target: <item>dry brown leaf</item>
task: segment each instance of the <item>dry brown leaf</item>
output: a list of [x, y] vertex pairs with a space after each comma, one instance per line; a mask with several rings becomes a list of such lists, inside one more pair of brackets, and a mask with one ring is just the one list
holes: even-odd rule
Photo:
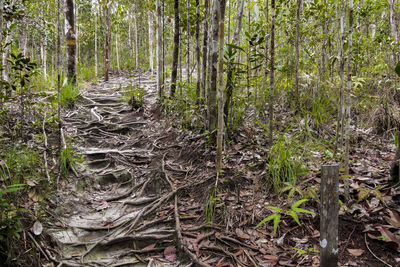
[[175, 246], [168, 246], [170, 247], [166, 247], [164, 251], [164, 256], [167, 260], [171, 262], [175, 261], [176, 257], [176, 250]]
[[237, 236], [242, 239], [246, 239], [246, 240], [250, 239], [250, 236], [242, 231], [240, 228], [236, 228], [236, 232], [235, 230]]
[[350, 254], [357, 257], [362, 255], [364, 252], [364, 250], [360, 249], [347, 249]]

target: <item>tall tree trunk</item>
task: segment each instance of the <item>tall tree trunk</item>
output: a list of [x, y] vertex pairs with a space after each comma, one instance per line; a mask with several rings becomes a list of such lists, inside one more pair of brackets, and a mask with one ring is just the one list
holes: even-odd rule
[[[3, 11], [4, 5], [3, 0], [0, 0], [0, 49], [3, 50]], [[0, 96], [6, 92], [3, 91], [3, 87], [1, 84], [0, 86]], [[0, 73], [0, 80], [3, 80], [3, 71], [1, 68]], [[0, 99], [0, 108], [3, 104], [3, 101], [4, 100]], [[1, 55], [3, 58], [3, 53]]]
[[[61, 116], [61, 76], [62, 62], [60, 58], [61, 56], [61, 37], [62, 29], [60, 16], [61, 10], [61, 0], [57, 0], [57, 31], [56, 29], [57, 37], [57, 86], [58, 104], [57, 108], [58, 118], [57, 125], [58, 123], [58, 153], [59, 157], [58, 164], [59, 168], [58, 170], [61, 175], [61, 160], [62, 144], [61, 135], [62, 131]], [[59, 178], [57, 178], [57, 188], [59, 183]]]
[[200, 65], [201, 67], [200, 56], [200, 42], [199, 38], [200, 30], [200, 9], [199, 0], [196, 0], [196, 37], [195, 35], [196, 41], [196, 53], [197, 71], [196, 90], [196, 102], [198, 105], [199, 101], [201, 86], [201, 72]]
[[110, 11], [109, 2], [110, 1], [106, 0], [104, 4], [105, 5], [104, 10], [106, 22], [106, 31], [105, 44], [104, 63], [104, 77], [105, 81], [108, 81], [109, 79], [109, 55], [111, 34], [110, 17]]
[[21, 50], [21, 53], [25, 56], [27, 56], [28, 46], [27, 26], [26, 23], [26, 15], [24, 15], [21, 22], [22, 34], [20, 35], [19, 46]]
[[204, 7], [204, 25], [203, 54], [202, 71], [201, 86], [202, 98], [205, 99], [206, 93], [206, 88], [207, 68], [207, 64], [208, 44], [208, 24], [209, 4], [209, 0], [205, 0]]
[[272, 146], [273, 142], [273, 115], [274, 107], [273, 109], [274, 103], [274, 67], [275, 61], [274, 57], [275, 51], [275, 18], [276, 14], [275, 5], [275, 0], [271, 0], [271, 38], [270, 59], [270, 92], [269, 113], [269, 145]]
[[[218, 123], [217, 139], [216, 162], [216, 166], [217, 178], [222, 168], [222, 151], [223, 143], [224, 127], [223, 100], [224, 96], [223, 89], [224, 82], [223, 77], [223, 70], [224, 60], [223, 56], [224, 48], [224, 34], [225, 30], [224, 23], [225, 12], [226, 0], [216, 0], [220, 2], [219, 3], [219, 35], [218, 33], [219, 41], [219, 49], [218, 56], [219, 60], [218, 73]], [[217, 179], [215, 187], [217, 188], [218, 178]]]
[[173, 56], [172, 60], [173, 60], [172, 64], [171, 83], [170, 90], [171, 90], [170, 94], [172, 98], [173, 97], [175, 96], [177, 75], [179, 56], [179, 39], [180, 35], [179, 30], [179, 0], [174, 0], [174, 29], [174, 41]]
[[97, 79], [98, 75], [98, 55], [97, 38], [97, 13], [96, 10], [94, 14], [95, 24], [95, 36], [94, 45], [94, 49], [95, 71], [95, 76]]
[[[227, 128], [228, 126], [228, 122], [230, 106], [231, 101], [233, 93], [233, 73], [234, 69], [232, 65], [229, 65], [228, 68], [227, 78], [226, 91], [226, 98], [224, 108], [225, 124]], [[234, 45], [239, 45], [240, 39], [240, 34], [242, 26], [242, 21], [244, 9], [244, 4], [245, 0], [241, 0], [241, 1], [238, 7], [238, 15], [237, 19], [238, 21], [236, 29], [234, 33], [233, 39], [234, 41]]]
[[[398, 36], [396, 22], [395, 4], [395, 0], [388, 0], [389, 4], [389, 19], [391, 27], [391, 33], [394, 40], [394, 46], [392, 47], [396, 47], [398, 42]], [[397, 60], [396, 53], [397, 51], [394, 50], [391, 56], [392, 65], [396, 64], [396, 58]]]
[[[345, 175], [349, 176], [349, 161], [350, 139], [350, 120], [351, 104], [350, 99], [352, 87], [352, 70], [353, 66], [352, 57], [352, 53], [353, 31], [353, 0], [349, 0], [349, 26], [348, 49], [348, 57], [347, 84], [346, 101], [345, 105], [346, 109], [345, 121], [346, 119], [345, 132], [345, 150], [344, 161]], [[345, 186], [345, 196], [347, 202], [349, 199], [349, 180], [347, 177], [344, 184]]]
[[343, 140], [344, 118], [345, 113], [344, 92], [344, 77], [345, 55], [344, 49], [345, 41], [345, 19], [344, 15], [345, 11], [345, 7], [344, 0], [342, 0], [342, 5], [340, 19], [340, 74], [339, 72], [340, 78], [340, 83], [339, 102], [338, 127], [337, 134], [339, 137], [338, 144], [335, 146], [340, 147], [343, 145]]
[[162, 59], [162, 43], [161, 14], [161, 9], [160, 0], [156, 0], [156, 6], [157, 22], [156, 26], [157, 34], [157, 73], [158, 77], [157, 82], [157, 87], [160, 100], [162, 98], [163, 88], [163, 77], [162, 68], [163, 64]]
[[45, 16], [47, 9], [47, 3], [43, 1], [44, 2], [41, 2], [43, 6], [43, 13], [42, 24], [42, 28], [44, 32], [41, 44], [41, 51], [42, 67], [43, 75], [46, 82], [47, 80], [47, 31], [45, 21]]
[[217, 72], [218, 50], [218, 38], [219, 22], [219, 18], [220, 0], [216, 0], [214, 3], [213, 12], [213, 20], [211, 38], [212, 38], [211, 45], [210, 57], [210, 61], [209, 65], [211, 69], [210, 74], [210, 86], [208, 98], [208, 126], [210, 133], [216, 129], [217, 115], [216, 103], [217, 83]]
[[327, 17], [326, 19], [327, 14], [326, 10], [327, 10], [326, 4], [326, 0], [324, 0], [324, 17], [322, 27], [322, 42], [321, 61], [321, 73], [323, 77], [325, 74], [327, 57], [326, 54], [326, 44], [327, 26]]
[[119, 74], [120, 68], [119, 52], [119, 48], [118, 35], [119, 37], [118, 32], [118, 28], [117, 26], [115, 37], [116, 52], [117, 66], [117, 71]]
[[75, 2], [75, 8], [76, 12], [75, 16], [76, 34], [76, 51], [77, 49], [76, 56], [76, 62], [79, 63], [81, 59], [80, 58], [80, 47], [79, 43], [80, 35], [78, 19], [79, 15], [79, 5], [77, 4], [77, 0]]
[[[187, 77], [188, 83], [190, 83], [190, 0], [187, 0]], [[187, 87], [187, 94], [188, 92], [187, 99], [189, 103], [189, 85]]]
[[137, 17], [134, 17], [134, 21], [135, 37], [135, 67], [136, 69], [140, 68], [139, 59], [139, 37], [137, 21]]
[[76, 82], [76, 36], [75, 32], [74, 9], [74, 0], [66, 0], [66, 16], [67, 30], [66, 37], [67, 49], [68, 59], [67, 74], [68, 80], [73, 84], [77, 83]]
[[154, 38], [153, 19], [153, 14], [150, 10], [148, 13], [148, 14], [149, 36], [149, 61], [150, 71], [153, 75], [154, 71]]
[[300, 103], [299, 100], [299, 46], [300, 26], [300, 14], [301, 10], [302, 0], [297, 0], [297, 4], [296, 21], [296, 36], [295, 49], [296, 53], [295, 66], [295, 82], [296, 100], [296, 104], [298, 108]]

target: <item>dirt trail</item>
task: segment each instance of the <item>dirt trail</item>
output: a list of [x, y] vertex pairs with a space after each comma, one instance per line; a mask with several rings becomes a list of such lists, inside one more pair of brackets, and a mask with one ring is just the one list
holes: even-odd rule
[[[172, 190], [165, 176], [165, 168], [169, 168], [169, 172], [176, 173], [175, 177], [184, 177], [190, 169], [184, 169], [180, 163], [173, 160], [177, 155], [169, 157], [167, 152], [179, 153], [180, 147], [175, 138], [176, 131], [158, 119], [161, 115], [156, 106], [156, 80], [145, 74], [134, 73], [132, 78], [120, 77], [112, 77], [109, 82], [91, 86], [83, 93], [83, 103], [64, 115], [65, 123], [63, 128], [66, 139], [72, 138], [72, 144], [85, 156], [83, 162], [76, 167], [76, 176], [70, 176], [59, 191], [60, 199], [60, 207], [55, 211], [59, 219], [51, 232], [62, 252], [62, 266], [171, 266], [176, 266], [180, 263], [175, 259], [174, 244], [175, 224], [173, 218], [173, 197], [177, 191]], [[133, 111], [123, 99], [124, 91], [131, 83], [139, 85], [145, 89], [145, 98], [143, 110]], [[161, 258], [148, 265], [140, 257], [143, 253], [158, 252], [162, 255], [166, 247], [170, 247], [172, 251], [168, 260]]]

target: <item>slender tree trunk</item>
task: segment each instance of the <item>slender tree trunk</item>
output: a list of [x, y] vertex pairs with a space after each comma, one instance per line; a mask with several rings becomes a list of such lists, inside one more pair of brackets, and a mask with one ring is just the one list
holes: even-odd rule
[[156, 4], [157, 22], [156, 26], [157, 34], [157, 73], [158, 77], [157, 82], [157, 86], [158, 92], [160, 99], [162, 98], [163, 88], [163, 77], [162, 68], [163, 64], [162, 59], [162, 43], [161, 14], [161, 9], [160, 0], [156, 0]]
[[174, 32], [174, 41], [173, 56], [172, 61], [173, 59], [172, 65], [171, 82], [170, 93], [171, 97], [175, 97], [176, 87], [177, 73], [178, 69], [179, 53], [179, 39], [180, 35], [179, 30], [179, 0], [174, 0], [174, 17], [175, 15], [174, 22], [174, 27], [175, 25]]
[[[228, 126], [229, 112], [233, 93], [233, 73], [234, 69], [232, 65], [229, 65], [228, 68], [227, 78], [226, 91], [226, 98], [224, 108], [225, 124], [227, 128]], [[236, 29], [233, 37], [234, 45], [239, 45], [240, 39], [240, 34], [242, 26], [242, 21], [244, 9], [244, 4], [245, 0], [241, 0], [240, 4], [238, 6], [238, 15], [237, 19], [238, 21]]]
[[199, 0], [196, 0], [196, 37], [195, 35], [196, 41], [196, 51], [197, 71], [196, 90], [196, 102], [198, 105], [199, 101], [200, 94], [201, 88], [201, 72], [200, 65], [201, 67], [200, 56], [200, 41], [199, 37], [200, 31], [200, 7]]
[[202, 75], [201, 88], [202, 98], [205, 99], [206, 95], [206, 87], [207, 71], [207, 67], [208, 41], [208, 24], [209, 4], [209, 0], [205, 0], [204, 7], [204, 30], [203, 49]]
[[[187, 78], [189, 84], [190, 82], [190, 0], [187, 0]], [[187, 86], [187, 94], [188, 92], [187, 99], [189, 102], [189, 86]]]
[[76, 62], [79, 63], [81, 59], [80, 58], [80, 47], [79, 43], [80, 35], [78, 19], [79, 17], [79, 5], [77, 4], [77, 0], [75, 2], [75, 8], [76, 12], [75, 16], [76, 32], [76, 51], [77, 49], [76, 58]]
[[326, 8], [327, 10], [326, 4], [326, 0], [324, 0], [324, 14], [324, 18], [322, 26], [322, 33], [323, 37], [322, 42], [321, 61], [321, 73], [323, 77], [325, 75], [326, 67], [326, 44], [327, 26], [327, 19], [325, 16], [327, 16]]
[[296, 21], [296, 36], [295, 49], [296, 53], [295, 66], [295, 82], [296, 100], [296, 104], [299, 109], [300, 102], [299, 101], [299, 46], [300, 26], [300, 14], [301, 10], [302, 0], [297, 0], [297, 4]]
[[[223, 145], [224, 125], [224, 113], [223, 100], [224, 96], [223, 89], [224, 82], [223, 77], [223, 70], [224, 60], [223, 56], [224, 46], [224, 34], [225, 30], [224, 23], [225, 12], [226, 0], [216, 0], [220, 2], [219, 4], [219, 35], [218, 33], [219, 41], [219, 47], [218, 56], [219, 60], [218, 73], [218, 123], [217, 139], [216, 162], [216, 171], [218, 176], [222, 168], [222, 149]], [[217, 178], [215, 187], [217, 187], [218, 182], [218, 178]]]
[[217, 115], [216, 103], [217, 85], [217, 72], [218, 50], [218, 40], [219, 20], [220, 0], [215, 0], [213, 10], [213, 14], [212, 35], [211, 33], [212, 42], [210, 54], [210, 62], [209, 64], [211, 69], [210, 76], [210, 88], [208, 98], [208, 110], [209, 114], [208, 119], [208, 126], [210, 133], [216, 129]]
[[[0, 51], [4, 50], [3, 49], [3, 9], [4, 5], [3, 0], [0, 0]], [[4, 89], [2, 85], [0, 83], [0, 96], [5, 93], [3, 90]], [[3, 71], [1, 68], [0, 73], [0, 79], [3, 80]], [[0, 107], [2, 107], [3, 103], [3, 99], [0, 99]], [[1, 53], [2, 59], [3, 59], [3, 53]], [[3, 60], [1, 61], [3, 62]]]
[[41, 44], [41, 53], [42, 65], [43, 75], [46, 82], [47, 80], [47, 31], [45, 23], [45, 11], [47, 11], [47, 6], [45, 2], [43, 2], [45, 1], [41, 2], [43, 6], [43, 21], [42, 28], [44, 31], [44, 32]]
[[95, 76], [97, 79], [98, 75], [98, 55], [97, 38], [97, 14], [96, 10], [94, 14], [95, 20], [95, 32], [94, 49], [95, 71]]
[[110, 20], [110, 11], [109, 2], [110, 1], [106, 0], [104, 4], [105, 5], [104, 10], [106, 22], [106, 33], [105, 44], [104, 63], [104, 77], [105, 81], [108, 81], [109, 79], [109, 57], [110, 41], [111, 37]]
[[58, 188], [59, 181], [59, 177], [61, 173], [61, 159], [62, 145], [61, 134], [62, 130], [61, 117], [61, 99], [60, 95], [61, 89], [61, 75], [62, 63], [60, 58], [61, 54], [61, 36], [62, 29], [60, 16], [61, 10], [61, 6], [60, 1], [62, 0], [57, 0], [57, 54], [57, 84], [58, 104], [57, 108], [58, 118], [58, 156], [59, 154], [58, 167], [59, 175], [57, 179], [57, 186]]
[[118, 28], [117, 26], [115, 37], [116, 52], [117, 64], [117, 71], [119, 74], [120, 68], [119, 52], [119, 47], [118, 36], [119, 36], [118, 32]]
[[[352, 71], [353, 65], [352, 59], [353, 25], [353, 0], [349, 0], [349, 26], [348, 49], [348, 58], [347, 83], [346, 102], [345, 107], [346, 105], [346, 113], [345, 118], [346, 122], [345, 131], [345, 157], [344, 155], [345, 163], [344, 161], [345, 167], [345, 175], [349, 175], [349, 165], [350, 135], [350, 117], [351, 107], [350, 98], [352, 86]], [[346, 201], [350, 200], [349, 199], [349, 179], [347, 178], [343, 181], [345, 181], [345, 193]]]
[[68, 61], [67, 74], [68, 80], [73, 84], [77, 83], [76, 82], [76, 43], [77, 45], [76, 38], [75, 30], [74, 11], [74, 0], [66, 0], [66, 15], [67, 29], [66, 38], [68, 57]]
[[149, 62], [150, 70], [153, 75], [154, 72], [154, 38], [153, 19], [153, 14], [150, 10], [148, 13], [149, 37]]
[[369, 0], [367, 0], [366, 3], [367, 8], [366, 9], [366, 25], [365, 23], [366, 30], [367, 46], [367, 52], [366, 50], [367, 58], [367, 65], [369, 65], [370, 57], [370, 53], [369, 36], [369, 27], [370, 23], [369, 18], [369, 9], [370, 5], [369, 4]]
[[341, 147], [343, 144], [343, 140], [344, 118], [345, 113], [344, 92], [344, 76], [345, 56], [344, 52], [345, 34], [345, 17], [344, 19], [345, 7], [344, 0], [342, 0], [342, 5], [340, 19], [340, 75], [340, 81], [339, 103], [339, 116], [338, 120], [339, 120], [337, 133], [339, 137], [338, 145], [336, 146]]
[[19, 46], [21, 50], [21, 53], [25, 56], [27, 56], [27, 52], [28, 48], [27, 44], [28, 44], [27, 28], [26, 23], [26, 16], [24, 15], [21, 22], [22, 34], [20, 35]]
[[139, 59], [139, 37], [137, 21], [137, 17], [135, 17], [134, 20], [135, 36], [135, 67], [136, 69], [140, 68]]
[[274, 96], [274, 67], [275, 61], [274, 57], [275, 53], [275, 18], [276, 14], [275, 5], [275, 0], [271, 0], [271, 38], [270, 59], [270, 93], [269, 114], [269, 145], [272, 146], [273, 142], [273, 131], [274, 127], [273, 126]]
[[[396, 22], [395, 4], [395, 0], [388, 0], [389, 4], [389, 19], [391, 27], [391, 33], [394, 40], [394, 46], [392, 47], [396, 47], [398, 42], [398, 35], [397, 31]], [[396, 58], [397, 60], [396, 54], [397, 51], [394, 50], [391, 56], [392, 65], [396, 64]]]

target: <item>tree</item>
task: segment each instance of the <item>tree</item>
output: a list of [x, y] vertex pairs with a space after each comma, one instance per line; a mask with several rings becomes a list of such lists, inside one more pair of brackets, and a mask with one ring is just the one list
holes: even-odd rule
[[211, 69], [210, 74], [210, 87], [208, 97], [208, 128], [210, 132], [214, 131], [216, 129], [217, 115], [216, 99], [217, 89], [217, 72], [218, 50], [218, 41], [219, 19], [220, 1], [215, 1], [214, 3], [213, 12], [212, 17], [213, 15], [212, 34], [211, 33], [212, 44], [210, 54], [210, 60], [209, 65]]
[[104, 7], [104, 14], [106, 22], [106, 30], [105, 43], [104, 62], [104, 77], [105, 81], [109, 81], [109, 60], [110, 60], [109, 56], [110, 48], [111, 37], [111, 33], [110, 8], [110, 2], [107, 0], [105, 0]]
[[209, 0], [205, 0], [204, 5], [204, 27], [203, 42], [202, 57], [203, 55], [202, 64], [202, 68], [201, 89], [203, 99], [205, 98], [206, 94], [206, 88], [207, 68], [207, 62], [208, 62], [207, 58], [208, 50], [208, 22], [209, 4]]
[[274, 102], [274, 79], [275, 57], [274, 59], [275, 53], [275, 18], [276, 14], [275, 5], [275, 0], [271, 0], [271, 17], [272, 15], [271, 24], [271, 37], [270, 58], [270, 88], [269, 115], [269, 145], [272, 146], [273, 142], [273, 114], [274, 108], [273, 110]]
[[[233, 64], [229, 64], [228, 67], [227, 77], [226, 92], [226, 98], [224, 107], [225, 125], [227, 125], [229, 115], [230, 105], [232, 97], [233, 91], [233, 73], [234, 71]], [[240, 34], [242, 26], [242, 22], [244, 7], [244, 0], [241, 0], [240, 4], [238, 5], [238, 9], [237, 26], [234, 33], [233, 41], [233, 45], [238, 46], [240, 41]], [[239, 53], [238, 56], [239, 58]]]
[[179, 57], [179, 40], [180, 36], [179, 29], [179, 0], [174, 0], [174, 43], [172, 60], [172, 68], [171, 79], [170, 94], [173, 98], [175, 95], [176, 89], [177, 73]]
[[295, 48], [296, 52], [295, 73], [295, 83], [296, 99], [297, 105], [299, 108], [299, 46], [300, 26], [300, 14], [301, 10], [302, 0], [297, 0], [297, 4], [296, 21], [296, 37]]
[[152, 11], [148, 11], [148, 21], [149, 33], [148, 31], [149, 37], [149, 66], [151, 73], [154, 73], [154, 34], [153, 23], [154, 17]]
[[157, 82], [157, 88], [160, 100], [162, 97], [164, 84], [163, 83], [163, 61], [162, 54], [163, 56], [162, 47], [162, 41], [163, 43], [162, 36], [161, 7], [160, 0], [156, 0], [156, 10], [157, 22], [156, 26], [157, 36]]
[[68, 58], [67, 75], [70, 82], [74, 84], [76, 83], [76, 43], [77, 45], [76, 38], [75, 30], [74, 11], [74, 0], [66, 0], [66, 17], [67, 31], [66, 36], [67, 50]]
[[200, 66], [201, 65], [200, 58], [200, 41], [199, 37], [200, 31], [200, 7], [199, 0], [196, 0], [196, 37], [195, 35], [196, 41], [196, 53], [197, 71], [196, 90], [196, 103], [199, 103], [200, 91], [201, 87], [200, 86], [201, 81]]
[[[224, 35], [225, 31], [224, 24], [225, 11], [226, 1], [224, 0], [219, 0], [219, 7], [217, 7], [219, 18], [218, 17], [219, 23], [219, 31], [218, 35], [219, 43], [218, 59], [219, 63], [218, 68], [218, 82], [219, 80], [218, 89], [218, 124], [217, 141], [216, 162], [216, 166], [217, 178], [222, 168], [222, 151], [224, 130], [224, 126], [223, 99], [224, 95], [223, 90], [223, 83], [224, 85], [223, 75], [224, 67], [223, 69], [224, 61], [223, 55], [224, 47]], [[217, 187], [217, 179], [215, 188]]]

